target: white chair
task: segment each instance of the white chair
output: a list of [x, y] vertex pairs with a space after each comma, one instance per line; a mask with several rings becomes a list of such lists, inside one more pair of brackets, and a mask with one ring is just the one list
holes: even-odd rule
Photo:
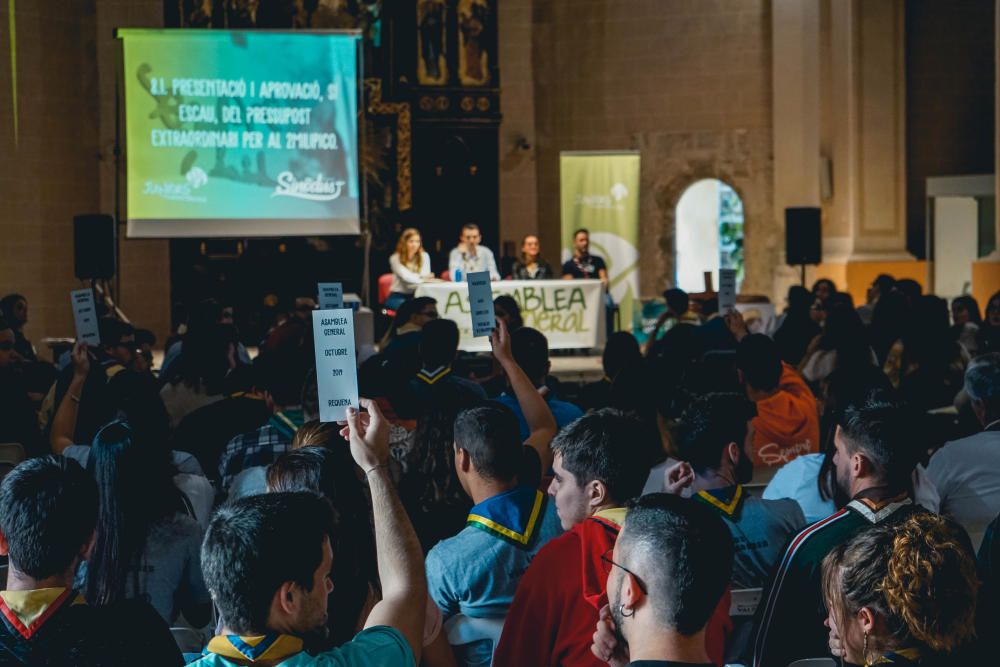
[[831, 658], [810, 658], [808, 659], [803, 659], [795, 661], [787, 667], [837, 667], [837, 664], [835, 660]]
[[444, 628], [449, 644], [456, 648], [457, 656], [465, 652], [458, 648], [483, 641], [491, 641], [491, 657], [495, 652], [502, 632], [505, 618], [475, 618], [459, 614], [449, 619], [444, 623]]
[[730, 617], [752, 617], [755, 613], [762, 597], [762, 588], [731, 590]]

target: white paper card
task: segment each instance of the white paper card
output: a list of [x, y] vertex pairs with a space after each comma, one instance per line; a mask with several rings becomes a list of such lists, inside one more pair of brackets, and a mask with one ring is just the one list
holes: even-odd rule
[[723, 315], [735, 309], [736, 301], [736, 269], [719, 269], [718, 312]]
[[342, 309], [318, 310], [312, 312], [315, 346], [316, 365], [320, 414], [320, 422], [331, 422], [345, 419], [347, 407], [358, 408], [358, 392], [353, 313], [350, 309]]
[[318, 283], [319, 309], [324, 310], [343, 308], [343, 288], [342, 283], [336, 282], [334, 283]]
[[100, 345], [100, 339], [97, 312], [92, 288], [71, 291], [71, 300], [75, 324], [77, 341], [93, 346]]
[[467, 275], [468, 288], [473, 337], [488, 336], [496, 327], [490, 275], [488, 271], [472, 272]]

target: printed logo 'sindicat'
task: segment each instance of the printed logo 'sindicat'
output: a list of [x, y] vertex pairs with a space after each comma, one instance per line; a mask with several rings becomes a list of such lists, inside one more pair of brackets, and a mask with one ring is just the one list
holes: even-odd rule
[[299, 181], [292, 172], [286, 171], [279, 174], [276, 188], [270, 197], [284, 196], [315, 201], [331, 201], [340, 197], [347, 181], [324, 178], [321, 173], [314, 178], [306, 178]]

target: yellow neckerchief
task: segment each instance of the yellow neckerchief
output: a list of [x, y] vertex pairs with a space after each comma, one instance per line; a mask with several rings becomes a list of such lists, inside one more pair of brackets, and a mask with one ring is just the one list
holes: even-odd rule
[[743, 498], [744, 493], [741, 485], [737, 484], [729, 502], [725, 502], [714, 495], [710, 491], [704, 490], [700, 491], [696, 494], [696, 498], [717, 508], [729, 517], [733, 517]]
[[221, 635], [213, 637], [206, 648], [205, 653], [213, 653], [225, 658], [249, 664], [261, 661], [270, 661], [279, 662], [303, 651], [303, 642], [300, 638], [284, 634], [270, 633], [266, 635], [255, 636]]
[[611, 523], [619, 527], [623, 525], [624, 520], [627, 513], [627, 508], [621, 507], [617, 507], [599, 511], [600, 512], [594, 513], [593, 518], [604, 520], [606, 522]]
[[541, 517], [548, 497], [539, 490], [526, 486], [518, 486], [510, 490], [492, 497], [474, 506], [468, 515], [466, 525], [477, 528], [493, 535], [519, 548], [528, 548], [532, 546], [541, 524]]
[[921, 651], [917, 648], [909, 648], [889, 652], [877, 659], [872, 665], [885, 664], [903, 664], [896, 659], [899, 658], [915, 665], [919, 663], [921, 656]]
[[86, 603], [83, 597], [70, 588], [56, 587], [19, 591], [0, 591], [0, 612], [11, 626], [26, 639], [30, 639], [58, 610], [68, 603], [73, 605]]
[[447, 365], [430, 370], [422, 368], [417, 374], [416, 377], [420, 380], [429, 385], [433, 385], [443, 378], [451, 374], [452, 370], [451, 366]]

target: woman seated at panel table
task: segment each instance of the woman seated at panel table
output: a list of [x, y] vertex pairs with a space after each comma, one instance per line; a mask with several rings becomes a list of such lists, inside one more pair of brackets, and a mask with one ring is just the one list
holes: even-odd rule
[[540, 251], [540, 244], [538, 236], [534, 234], [528, 234], [523, 237], [518, 258], [513, 267], [512, 276], [514, 280], [533, 280], [552, 279], [554, 275], [551, 267], [542, 257]]
[[397, 244], [396, 251], [388, 258], [393, 278], [390, 294], [385, 303], [385, 307], [391, 310], [396, 310], [404, 302], [413, 297], [415, 290], [421, 283], [433, 280], [434, 276], [432, 272], [429, 254], [423, 248], [419, 231], [414, 228], [408, 228], [403, 231]]

